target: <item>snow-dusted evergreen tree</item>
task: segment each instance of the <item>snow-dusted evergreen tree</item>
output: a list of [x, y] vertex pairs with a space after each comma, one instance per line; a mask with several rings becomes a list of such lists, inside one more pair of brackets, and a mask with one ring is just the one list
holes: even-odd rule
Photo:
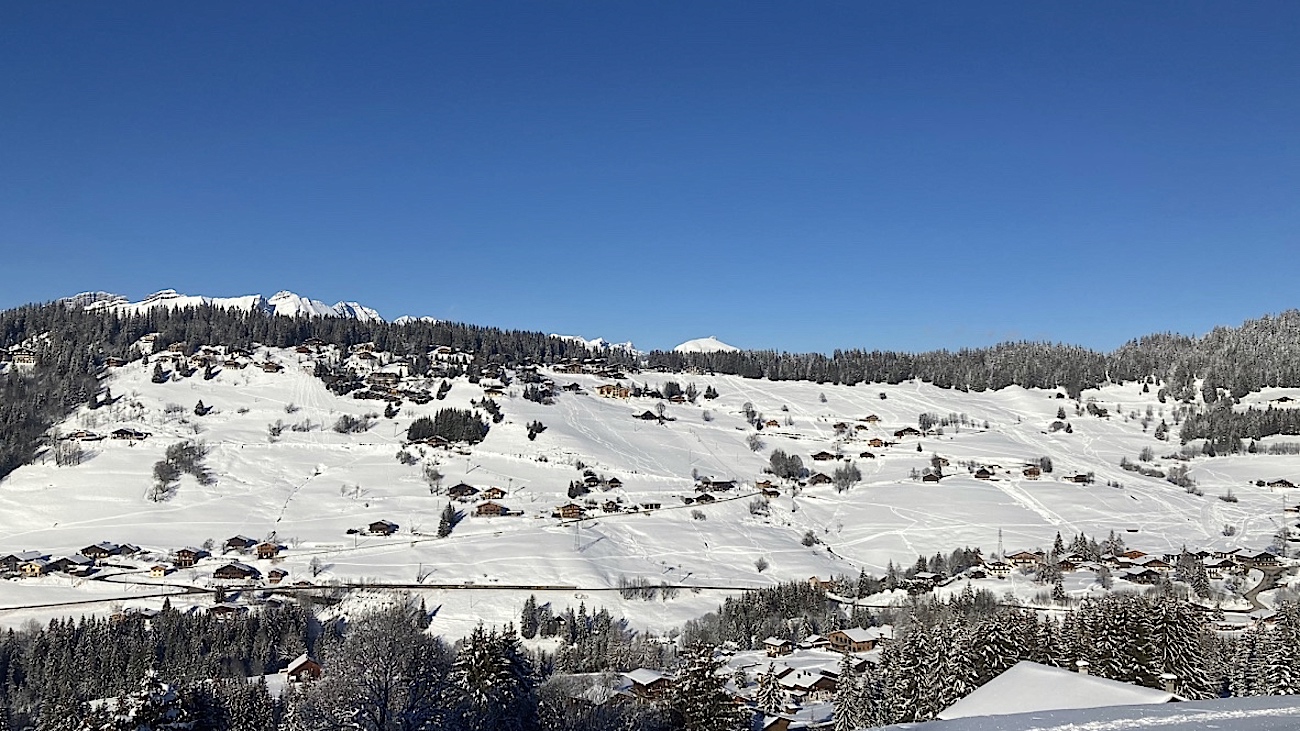
[[100, 727], [104, 731], [189, 731], [195, 725], [182, 704], [180, 696], [175, 687], [162, 681], [155, 673], [149, 672], [142, 678], [138, 691], [110, 703], [110, 718], [108, 724]]
[[869, 725], [868, 699], [861, 675], [856, 671], [851, 654], [845, 654], [841, 660], [834, 699], [833, 727], [835, 731], [853, 731]]
[[459, 649], [443, 695], [447, 717], [442, 727], [453, 731], [528, 731], [538, 728], [537, 678], [530, 662], [523, 653], [513, 629], [509, 627], [499, 633], [479, 625]]
[[720, 672], [724, 664], [714, 656], [713, 646], [699, 644], [687, 650], [684, 664], [675, 681], [671, 695], [670, 704], [675, 726], [683, 731], [746, 731], [750, 725], [752, 714], [747, 707], [737, 705], [725, 689], [726, 677]]
[[1203, 620], [1199, 611], [1169, 595], [1165, 595], [1150, 602], [1152, 644], [1155, 654], [1153, 660], [1156, 671], [1177, 675], [1176, 693], [1191, 700], [1213, 697], [1213, 690], [1206, 667], [1206, 650], [1203, 638]]
[[[758, 708], [768, 714], [773, 715], [780, 711], [784, 703], [784, 695], [775, 672], [774, 665], [770, 663], [768, 668], [760, 677], [755, 696], [755, 701]], [[839, 687], [843, 687], [844, 677], [841, 675]]]
[[308, 689], [295, 712], [308, 728], [324, 730], [331, 725], [361, 731], [389, 731], [418, 727], [440, 721], [442, 691], [447, 671], [446, 650], [441, 641], [423, 633], [424, 619], [415, 603], [403, 602], [363, 616], [349, 625], [340, 645], [325, 658], [324, 677]]
[[521, 611], [520, 624], [520, 635], [525, 639], [533, 639], [537, 634], [539, 626], [537, 615], [537, 605], [535, 595], [531, 595], [526, 599]]

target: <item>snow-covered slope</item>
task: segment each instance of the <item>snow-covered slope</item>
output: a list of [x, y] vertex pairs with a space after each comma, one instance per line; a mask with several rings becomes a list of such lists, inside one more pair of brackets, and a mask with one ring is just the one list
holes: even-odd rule
[[224, 308], [291, 316], [343, 317], [367, 321], [383, 321], [377, 311], [354, 302], [341, 302], [331, 305], [283, 290], [268, 298], [258, 295], [228, 297], [190, 296], [168, 289], [155, 293], [138, 302], [131, 302], [126, 297], [103, 292], [82, 293], [63, 299], [65, 303], [91, 310], [101, 310], [128, 313], [136, 313], [159, 307], [180, 308], [208, 305]]
[[[1295, 505], [1300, 494], [1254, 484], [1300, 474], [1300, 456], [1265, 453], [1184, 461], [1167, 458], [1179, 445], [1155, 439], [1149, 419], [1174, 421], [1173, 407], [1134, 383], [1083, 392], [1083, 404], [1035, 388], [966, 393], [914, 382], [852, 386], [640, 371], [635, 381], [654, 389], [673, 381], [719, 398], [664, 404], [665, 421], [654, 420], [659, 398], [601, 398], [599, 376], [541, 370], [558, 385], [553, 406], [524, 399], [518, 379], [495, 397], [506, 417], [474, 448], [405, 447], [414, 465], [396, 459], [410, 423], [446, 407], [472, 408], [497, 381], [454, 378], [447, 398], [420, 405], [405, 397], [394, 419], [377, 417], [368, 432], [344, 435], [329, 428], [341, 417], [383, 413], [385, 403], [332, 394], [311, 373], [316, 358], [343, 358], [360, 371], [403, 372], [392, 355], [263, 348], [244, 362], [281, 364], [282, 372], [223, 367], [207, 382], [200, 375], [155, 384], [150, 379], [159, 357], [113, 369], [104, 381], [116, 403], [93, 410], [83, 406], [57, 428], [63, 433], [136, 429], [152, 432], [150, 439], [86, 442], [89, 459], [76, 466], [57, 467], [53, 459], [22, 467], [0, 482], [0, 553], [36, 549], [57, 556], [103, 540], [140, 544], [159, 562], [178, 547], [240, 534], [275, 539], [288, 548], [277, 561], [294, 580], [523, 586], [529, 590], [426, 590], [429, 606], [441, 606], [437, 629], [455, 635], [481, 621], [513, 621], [528, 592], [558, 604], [604, 605], [646, 627], [666, 629], [711, 609], [729, 592], [813, 576], [881, 574], [889, 562], [909, 566], [918, 556], [970, 545], [992, 553], [1001, 537], [1008, 552], [1050, 546], [1055, 534], [1123, 535], [1130, 546], [1152, 553], [1203, 548], [1264, 548], [1277, 530], [1282, 504]], [[189, 438], [207, 442], [217, 483], [205, 486], [186, 476], [170, 502], [149, 501], [153, 467], [169, 446]], [[15, 623], [27, 616], [4, 608], [116, 595], [112, 584], [50, 577], [8, 583], [0, 598], [0, 623]], [[449, 487], [463, 481], [481, 490], [498, 486], [515, 517], [476, 517], [481, 500], [455, 504], [467, 515], [448, 539], [434, 537]], [[816, 483], [797, 488], [764, 472], [775, 449], [800, 456], [811, 472], [830, 474], [847, 460], [859, 467], [862, 480], [843, 492]], [[585, 468], [622, 484], [593, 486], [584, 522], [552, 517]], [[1154, 452], [1147, 466], [1164, 470], [1187, 464], [1203, 495], [1119, 467], [1120, 458], [1136, 460], [1145, 447]], [[624, 600], [615, 589], [623, 578], [699, 587], [667, 601]], [[141, 566], [133, 593], [168, 584], [210, 582], [215, 559], [152, 584]], [[973, 582], [997, 592], [1033, 597], [1043, 588], [1018, 575]], [[713, 502], [700, 504], [693, 474], [740, 483]], [[894, 436], [924, 413], [951, 419], [938, 433]], [[1092, 573], [1068, 575], [1064, 588], [1077, 599], [1101, 590]], [[401, 524], [394, 538], [348, 534], [381, 518]], [[916, 479], [937, 455], [949, 461], [940, 483]], [[1300, 396], [1300, 389], [1274, 389], [1242, 399], [1245, 403]], [[1056, 470], [1033, 480], [1022, 469], [1046, 457]], [[772, 479], [779, 494], [763, 500], [755, 483]], [[401, 387], [438, 389], [437, 378], [408, 380]], [[444, 477], [432, 491], [422, 471], [432, 464]], [[1071, 431], [1049, 428], [1063, 408]], [[1109, 411], [1105, 419], [1082, 408], [1090, 400]], [[745, 415], [748, 406], [765, 426], [756, 431]], [[527, 426], [535, 421], [547, 428], [530, 441]], [[843, 460], [814, 461], [819, 451], [842, 455]], [[992, 479], [976, 479], [975, 466], [989, 467]], [[1092, 472], [1096, 480], [1081, 485], [1070, 478]], [[198, 400], [214, 412], [194, 415]]]
[[1295, 696], [1237, 698], [1164, 704], [996, 715], [885, 727], [893, 731], [1202, 731], [1208, 729], [1220, 729], [1224, 731], [1293, 731], [1300, 727], [1300, 700]]
[[736, 352], [741, 349], [718, 340], [714, 335], [709, 337], [690, 340], [680, 344], [673, 349], [673, 352], [686, 353]]

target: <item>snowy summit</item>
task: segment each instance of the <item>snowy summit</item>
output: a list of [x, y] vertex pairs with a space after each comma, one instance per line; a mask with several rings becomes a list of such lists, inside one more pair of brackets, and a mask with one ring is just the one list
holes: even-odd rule
[[187, 296], [169, 288], [155, 293], [138, 302], [131, 302], [124, 296], [103, 292], [82, 293], [62, 300], [72, 306], [81, 306], [88, 310], [103, 310], [124, 313], [140, 313], [157, 307], [182, 308], [209, 305], [229, 309], [263, 312], [276, 315], [318, 317], [337, 317], [372, 322], [384, 321], [377, 311], [355, 302], [342, 301], [331, 305], [286, 291], [280, 291], [268, 298], [258, 294], [233, 297]]
[[680, 344], [673, 349], [673, 352], [684, 353], [738, 352], [740, 349], [736, 347], [725, 343], [719, 340], [714, 336], [690, 340]]

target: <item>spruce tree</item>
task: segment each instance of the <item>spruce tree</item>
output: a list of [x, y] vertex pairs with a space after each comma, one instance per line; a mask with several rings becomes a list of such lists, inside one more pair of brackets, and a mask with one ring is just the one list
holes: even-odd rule
[[[755, 701], [758, 708], [768, 715], [774, 715], [779, 712], [784, 704], [784, 694], [780, 687], [774, 668], [774, 664], [770, 663], [765, 673], [760, 677], [758, 686], [755, 696]], [[838, 705], [840, 691], [845, 688], [846, 682], [852, 685], [852, 678], [841, 675], [838, 681], [836, 700]]]
[[674, 727], [686, 731], [745, 731], [749, 728], [751, 715], [748, 710], [735, 704], [725, 689], [725, 678], [717, 672], [723, 664], [713, 656], [713, 646], [701, 644], [689, 649], [686, 654], [685, 663], [674, 684], [670, 704], [675, 721]]

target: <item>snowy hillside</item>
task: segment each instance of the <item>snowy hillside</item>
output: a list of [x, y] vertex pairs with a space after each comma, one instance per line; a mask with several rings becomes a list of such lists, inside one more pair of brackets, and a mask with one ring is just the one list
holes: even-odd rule
[[690, 340], [680, 344], [673, 349], [673, 352], [684, 353], [704, 353], [727, 352], [736, 352], [741, 349], [723, 342], [712, 336], [709, 337]]
[[1061, 711], [1044, 711], [1023, 714], [997, 715], [885, 727], [894, 731], [1040, 731], [1201, 731], [1205, 729], [1222, 729], [1232, 731], [1291, 731], [1300, 727], [1300, 703], [1294, 695], [1277, 697], [1231, 698], [1221, 700]]
[[[1123, 535], [1130, 546], [1153, 553], [1190, 549], [1265, 548], [1282, 522], [1282, 505], [1297, 503], [1287, 490], [1254, 485], [1300, 474], [1300, 456], [1258, 454], [1176, 461], [1177, 444], [1155, 439], [1149, 419], [1177, 421], [1170, 407], [1134, 383], [1085, 392], [1078, 404], [1053, 391], [1016, 388], [968, 394], [915, 382], [852, 386], [642, 372], [622, 383], [670, 392], [670, 382], [717, 398], [627, 398], [604, 376], [541, 370], [538, 377], [554, 381], [553, 406], [524, 398], [518, 372], [475, 383], [457, 376], [445, 398], [421, 404], [404, 395], [394, 418], [384, 418], [385, 402], [334, 395], [312, 373], [317, 360], [345, 361], [374, 383], [411, 393], [437, 391], [442, 379], [412, 377], [394, 355], [317, 346], [218, 356], [212, 379], [177, 377], [169, 354], [111, 369], [104, 383], [115, 401], [93, 411], [84, 405], [58, 428], [63, 435], [128, 429], [151, 433], [148, 438], [80, 442], [89, 458], [75, 466], [57, 466], [53, 459], [18, 469], [0, 484], [0, 553], [35, 550], [57, 559], [100, 541], [137, 544], [146, 551], [126, 567], [88, 581], [56, 574], [13, 582], [0, 597], [0, 622], [20, 622], [32, 612], [3, 610], [73, 600], [126, 598], [212, 584], [226, 538], [239, 534], [279, 543], [285, 550], [260, 568], [280, 567], [294, 580], [424, 586], [440, 632], [461, 633], [480, 621], [512, 621], [528, 592], [564, 604], [604, 605], [646, 627], [665, 630], [713, 608], [726, 594], [783, 581], [871, 572], [963, 546], [1012, 551], [1048, 547], [1056, 534]], [[408, 426], [444, 407], [470, 408], [491, 392], [505, 414], [478, 446], [447, 448], [404, 444]], [[169, 501], [150, 501], [153, 465], [182, 440], [201, 440], [216, 482], [204, 485], [186, 475]], [[449, 488], [460, 483], [502, 495], [491, 500], [514, 515], [477, 517], [483, 497], [454, 503], [465, 516], [447, 539], [435, 536]], [[1150, 469], [1187, 466], [1202, 495], [1119, 467], [1149, 448]], [[625, 580], [696, 587], [669, 601], [625, 600], [615, 589]], [[214, 556], [160, 578], [148, 576], [149, 565], [171, 562], [177, 549], [210, 541]], [[810, 472], [801, 485], [764, 473], [777, 449], [800, 456]], [[974, 583], [1031, 597], [1042, 588], [1015, 576]], [[855, 464], [861, 479], [841, 493], [818, 477]], [[1066, 588], [1076, 598], [1101, 590], [1094, 575], [1081, 571], [1066, 578]], [[343, 434], [330, 428], [344, 415], [372, 423], [363, 433]], [[938, 458], [948, 463], [937, 483], [917, 479]], [[365, 527], [383, 519], [399, 524], [394, 536], [375, 535]], [[1276, 389], [1244, 400], [1261, 403], [1300, 393]], [[696, 477], [737, 483], [706, 494]], [[590, 482], [590, 494], [568, 497], [574, 480]], [[1055, 469], [1041, 476], [1025, 473], [1046, 458]], [[942, 421], [916, 434], [920, 413]], [[555, 517], [570, 502], [582, 520]], [[536, 421], [547, 427], [530, 442], [527, 426]], [[427, 466], [443, 475], [432, 487], [424, 477]], [[156, 365], [170, 377], [152, 383]], [[1051, 428], [1063, 412], [1069, 429]], [[212, 412], [195, 415], [199, 401]], [[758, 482], [773, 482], [762, 497]]]
[[296, 316], [340, 317], [369, 321], [383, 321], [378, 312], [355, 302], [342, 301], [331, 305], [283, 290], [268, 298], [258, 295], [231, 297], [189, 296], [169, 289], [157, 292], [138, 302], [131, 302], [123, 296], [101, 292], [83, 293], [62, 300], [85, 309], [127, 313], [137, 313], [158, 307], [181, 308], [208, 305], [229, 309], [263, 312], [269, 314]]

